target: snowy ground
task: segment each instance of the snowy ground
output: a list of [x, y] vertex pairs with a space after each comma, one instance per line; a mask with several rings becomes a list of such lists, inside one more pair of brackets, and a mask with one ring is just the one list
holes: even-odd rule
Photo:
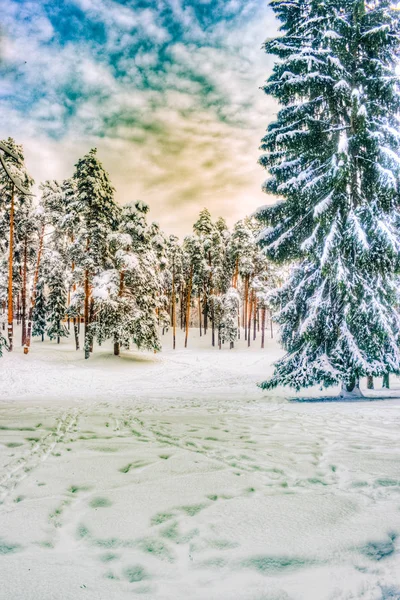
[[270, 362], [281, 353], [274, 341], [268, 340], [266, 349], [240, 347], [234, 351], [209, 349], [209, 340], [191, 339], [191, 348], [171, 351], [169, 336], [163, 353], [155, 355], [130, 352], [116, 359], [108, 348], [98, 349], [88, 362], [65, 341], [60, 345], [35, 342], [28, 357], [19, 350], [0, 359], [0, 600], [120, 600], [137, 597], [149, 600], [400, 600], [400, 401], [396, 399], [355, 402], [310, 402], [308, 392], [296, 401], [286, 391], [264, 394], [254, 385], [271, 373]]

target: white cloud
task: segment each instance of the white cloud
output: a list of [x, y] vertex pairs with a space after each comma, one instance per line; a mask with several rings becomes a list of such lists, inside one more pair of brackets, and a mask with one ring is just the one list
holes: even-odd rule
[[[6, 14], [7, 41], [3, 45], [6, 64], [24, 82], [18, 102], [33, 92], [28, 113], [6, 98], [19, 82], [11, 77], [0, 91], [0, 123], [4, 135], [11, 135], [25, 145], [27, 163], [36, 180], [67, 177], [72, 174], [74, 162], [95, 145], [117, 189], [118, 202], [140, 198], [151, 204], [153, 217], [168, 230], [182, 234], [188, 232], [199, 211], [206, 205], [215, 216], [222, 215], [232, 222], [250, 212], [267, 200], [260, 190], [265, 174], [257, 164], [259, 140], [277, 107], [258, 88], [267, 76], [271, 63], [261, 49], [261, 44], [276, 26], [270, 12], [260, 0], [249, 0], [245, 6], [237, 0], [220, 4], [224, 15], [233, 15], [241, 9], [255, 15], [252, 20], [242, 22], [222, 20], [202, 30], [192, 7], [183, 7], [179, 0], [157, 0], [154, 8], [137, 11], [108, 0], [74, 0], [74, 4], [107, 27], [107, 42], [100, 48], [91, 39], [60, 45], [53, 40], [53, 27], [38, 3], [25, 3], [25, 13], [31, 19], [21, 19], [16, 10], [17, 3], [11, 2]], [[175, 18], [186, 33], [181, 41], [173, 40], [160, 15], [159, 6], [169, 4]], [[165, 51], [173, 60], [160, 66], [157, 45], [169, 41]], [[145, 39], [155, 42], [149, 47], [139, 46], [132, 56], [132, 44]], [[109, 64], [109, 55], [118, 51], [120, 55], [115, 64]]]

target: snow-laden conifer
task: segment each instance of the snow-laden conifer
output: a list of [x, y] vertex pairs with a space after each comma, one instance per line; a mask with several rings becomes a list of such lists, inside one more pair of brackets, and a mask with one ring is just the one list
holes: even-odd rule
[[[13, 156], [9, 155], [4, 156], [7, 172], [3, 167], [0, 171], [0, 230], [5, 234], [3, 240], [3, 250], [5, 246], [7, 257], [6, 262], [8, 274], [7, 292], [8, 332], [8, 350], [13, 350], [13, 334], [14, 302], [17, 297], [19, 309], [17, 317], [22, 319], [22, 343], [25, 343], [27, 308], [27, 288], [33, 248], [32, 238], [36, 224], [32, 218], [32, 198], [30, 191], [34, 181], [28, 174], [24, 161], [23, 147], [17, 144], [11, 137], [3, 142], [12, 152]], [[29, 192], [24, 194], [22, 190]], [[19, 183], [17, 187], [14, 182]]]
[[48, 288], [48, 297], [46, 306], [47, 334], [51, 340], [56, 339], [60, 344], [60, 337], [68, 337], [68, 331], [64, 323], [67, 307], [67, 294], [64, 262], [61, 256], [55, 251], [49, 253], [47, 258], [48, 264], [47, 284]]
[[359, 377], [399, 371], [400, 365], [399, 341], [398, 292], [395, 276], [399, 255], [398, 203], [400, 167], [399, 100], [398, 79], [395, 72], [399, 51], [399, 24], [397, 11], [386, 0], [368, 4], [362, 0], [329, 0], [322, 3], [300, 0], [277, 0], [271, 4], [282, 24], [280, 36], [266, 43], [266, 51], [279, 59], [264, 89], [278, 100], [281, 106], [277, 119], [270, 125], [262, 142], [263, 155], [259, 162], [271, 172], [264, 190], [282, 198], [276, 204], [259, 209], [258, 218], [267, 226], [259, 239], [268, 256], [278, 262], [296, 261], [290, 279], [276, 295], [276, 305], [282, 308], [278, 314], [286, 356], [277, 362], [274, 376], [262, 386], [290, 385], [297, 389], [319, 383], [328, 386], [343, 381], [348, 391], [357, 389]]
[[73, 259], [82, 276], [81, 285], [83, 289], [84, 297], [85, 343], [85, 358], [89, 358], [93, 336], [89, 335], [89, 327], [92, 321], [94, 312], [91, 291], [93, 278], [113, 266], [108, 241], [110, 233], [116, 230], [118, 226], [120, 211], [114, 200], [114, 189], [107, 174], [97, 156], [97, 150], [93, 149], [77, 162], [74, 177], [76, 184], [76, 201], [74, 208], [79, 215], [80, 226], [73, 244]]
[[40, 336], [43, 342], [46, 330], [47, 324], [47, 305], [45, 291], [45, 281], [41, 272], [37, 282], [35, 293], [35, 303], [32, 312], [32, 336]]
[[161, 349], [158, 333], [157, 309], [160, 303], [161, 281], [157, 256], [153, 246], [154, 226], [149, 227], [146, 221], [147, 206], [142, 201], [123, 206], [119, 230], [109, 235], [109, 251], [113, 266], [100, 272], [93, 280], [93, 293], [95, 322], [91, 324], [91, 335], [96, 337], [100, 344], [107, 339], [112, 339], [114, 343], [114, 354], [119, 355], [121, 346], [128, 349], [132, 343], [140, 349], [157, 351]]

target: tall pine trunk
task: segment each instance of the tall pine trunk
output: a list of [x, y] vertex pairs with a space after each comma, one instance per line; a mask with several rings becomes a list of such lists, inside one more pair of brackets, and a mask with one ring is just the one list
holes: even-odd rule
[[89, 340], [89, 336], [88, 338], [89, 332], [89, 273], [86, 269], [84, 277], [84, 328], [85, 346], [84, 344], [85, 350], [85, 359], [88, 359], [90, 355]]
[[257, 298], [255, 293], [254, 292], [254, 296], [253, 305], [254, 303], [253, 312], [253, 341], [257, 340], [256, 339], [257, 327]]
[[232, 287], [237, 288], [238, 283], [239, 269], [239, 257], [237, 257], [235, 262], [235, 266], [234, 273], [232, 279]]
[[26, 297], [27, 275], [27, 247], [28, 243], [27, 240], [27, 236], [25, 236], [24, 241], [23, 265], [22, 280], [22, 292], [21, 296], [22, 314], [22, 336], [21, 345], [24, 346], [26, 342], [27, 333], [26, 328]]
[[252, 298], [252, 293], [248, 302], [248, 313], [247, 332], [247, 337], [248, 347], [250, 347], [250, 343], [251, 337], [250, 333], [251, 329], [252, 308], [252, 303], [253, 305]]
[[203, 326], [204, 335], [208, 334], [207, 333], [208, 323], [208, 297], [206, 291], [204, 294], [203, 306], [204, 318], [204, 328]]
[[[26, 355], [29, 351], [31, 341], [32, 321], [33, 310], [35, 306], [37, 285], [39, 276], [39, 272], [43, 248], [45, 226], [43, 223], [41, 230], [39, 241], [39, 245], [34, 277], [30, 306], [28, 318], [28, 324], [24, 350]], [[42, 333], [42, 341], [44, 341], [44, 336]]]
[[[94, 300], [91, 296], [90, 298], [89, 309], [89, 335], [90, 339], [89, 352], [93, 354], [93, 350], [94, 338], [90, 329], [90, 325], [93, 323], [94, 319]], [[91, 294], [91, 289], [90, 292]]]
[[14, 231], [14, 184], [12, 184], [11, 202], [10, 211], [10, 220], [9, 243], [9, 255], [8, 300], [8, 350], [11, 352], [13, 349], [13, 253]]
[[180, 329], [183, 330], [184, 326], [184, 305], [185, 307], [184, 298], [184, 292], [182, 287], [180, 295]]
[[247, 326], [248, 310], [249, 282], [249, 277], [247, 274], [245, 277], [244, 295], [243, 320], [244, 331], [245, 337], [245, 342], [247, 339]]
[[173, 349], [177, 348], [176, 347], [176, 306], [175, 285], [175, 266], [173, 263], [172, 278], [172, 317], [173, 339]]
[[73, 320], [73, 324], [74, 334], [75, 338], [76, 350], [79, 350], [79, 331], [76, 317], [74, 317]]
[[193, 266], [191, 266], [190, 274], [187, 293], [186, 306], [185, 330], [185, 348], [187, 347], [188, 339], [189, 328], [190, 312], [191, 294], [192, 290], [193, 272]]
[[[215, 344], [215, 312], [214, 301], [211, 310], [211, 316], [212, 334], [212, 345], [214, 348]], [[211, 294], [213, 294], [213, 290], [211, 290]]]
[[266, 308], [264, 307], [262, 308], [261, 319], [261, 348], [264, 349], [265, 334], [265, 330], [266, 312]]
[[16, 302], [16, 311], [14, 315], [16, 319], [16, 324], [19, 325], [20, 323], [20, 295], [21, 294], [17, 293]]
[[[121, 297], [123, 293], [124, 287], [124, 282], [125, 274], [123, 270], [120, 274], [119, 291], [118, 296]], [[116, 338], [114, 340], [114, 355], [119, 356], [120, 354], [120, 340]]]
[[199, 293], [198, 300], [198, 307], [199, 325], [199, 329], [200, 337], [202, 337], [202, 326], [201, 309], [201, 298]]
[[[71, 300], [71, 290], [69, 286], [68, 290], [67, 303], [67, 307], [69, 308]], [[67, 321], [68, 331], [70, 331], [70, 317], [68, 312], [68, 314]]]

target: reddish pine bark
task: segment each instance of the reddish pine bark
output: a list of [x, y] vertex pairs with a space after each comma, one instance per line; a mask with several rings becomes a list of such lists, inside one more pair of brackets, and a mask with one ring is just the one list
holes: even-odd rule
[[[43, 223], [41, 230], [39, 241], [39, 245], [37, 258], [34, 276], [33, 286], [31, 300], [31, 305], [29, 310], [28, 321], [27, 334], [25, 340], [24, 354], [28, 354], [31, 340], [32, 318], [33, 310], [35, 305], [36, 299], [36, 293], [39, 274], [40, 264], [42, 255], [45, 225]], [[42, 336], [42, 342], [43, 340], [43, 334]]]
[[248, 348], [250, 345], [251, 336], [250, 334], [251, 328], [252, 308], [253, 304], [252, 299], [252, 292], [248, 303], [249, 304], [248, 313], [247, 333]]
[[[121, 297], [123, 293], [124, 287], [124, 282], [125, 274], [123, 270], [120, 274], [119, 291], [118, 295]], [[120, 354], [120, 344], [119, 340], [115, 340], [114, 343], [114, 355], [119, 356]]]
[[13, 252], [14, 230], [14, 184], [12, 184], [11, 204], [10, 209], [10, 220], [9, 243], [9, 267], [8, 290], [8, 339], [9, 349], [10, 353], [13, 349]]
[[24, 346], [26, 342], [27, 335], [26, 328], [26, 296], [27, 274], [27, 238], [25, 235], [24, 244], [24, 253], [22, 279], [22, 292], [21, 296], [22, 314], [21, 321], [22, 319], [22, 346]]
[[173, 339], [173, 349], [177, 348], [176, 347], [176, 307], [175, 286], [175, 269], [173, 265], [172, 282], [172, 317]]
[[191, 266], [190, 274], [187, 293], [186, 308], [186, 312], [185, 333], [185, 348], [187, 347], [188, 339], [189, 328], [190, 314], [191, 292], [192, 292], [193, 270], [193, 266]]
[[264, 307], [262, 308], [261, 327], [261, 348], [264, 349], [265, 334], [265, 330], [266, 312], [266, 308]]
[[199, 325], [200, 337], [202, 337], [202, 327], [201, 310], [201, 300], [200, 295], [199, 293], [198, 300], [198, 307]]

